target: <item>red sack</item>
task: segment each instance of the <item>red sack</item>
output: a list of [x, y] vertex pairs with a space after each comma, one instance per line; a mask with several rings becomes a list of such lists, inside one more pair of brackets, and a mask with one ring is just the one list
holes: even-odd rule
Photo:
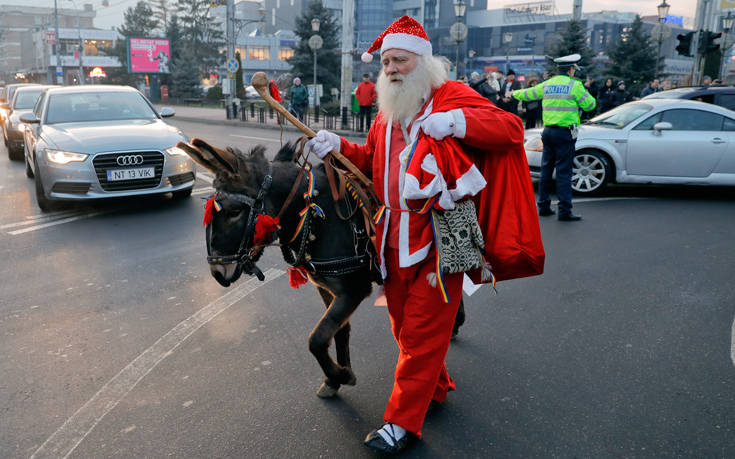
[[[524, 148], [520, 146], [517, 148], [485, 154], [474, 155], [475, 164], [488, 182], [483, 191], [473, 198], [478, 212], [478, 222], [483, 231], [485, 246], [485, 255], [495, 277], [499, 281], [543, 274], [545, 255], [536, 208], [535, 198]], [[482, 283], [479, 269], [467, 273], [474, 283]]]

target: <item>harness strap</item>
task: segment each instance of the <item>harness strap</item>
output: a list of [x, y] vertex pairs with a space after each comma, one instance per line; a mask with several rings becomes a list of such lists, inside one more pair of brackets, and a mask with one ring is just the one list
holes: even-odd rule
[[[303, 159], [303, 163], [300, 169], [297, 177], [292, 187], [290, 192], [280, 210], [276, 218], [279, 220], [283, 215], [285, 211], [289, 206], [294, 198], [302, 180], [307, 164], [309, 164], [307, 160], [309, 154], [307, 151], [307, 156]], [[300, 158], [303, 154], [304, 147], [306, 142], [308, 138], [304, 136], [297, 141], [300, 145], [298, 155], [297, 153], [296, 158]]]

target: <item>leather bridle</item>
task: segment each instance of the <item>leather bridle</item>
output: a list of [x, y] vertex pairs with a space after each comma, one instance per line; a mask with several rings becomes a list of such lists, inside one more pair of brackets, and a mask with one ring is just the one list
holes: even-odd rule
[[263, 281], [265, 277], [261, 270], [258, 268], [253, 259], [253, 249], [252, 242], [258, 214], [262, 213], [265, 198], [269, 191], [272, 184], [272, 163], [269, 163], [268, 172], [264, 178], [256, 198], [252, 198], [243, 194], [218, 191], [214, 197], [224, 197], [233, 202], [242, 205], [246, 205], [250, 207], [248, 218], [243, 232], [238, 250], [235, 254], [213, 256], [211, 252], [211, 234], [215, 219], [206, 227], [205, 232], [206, 236], [207, 262], [211, 265], [220, 265], [237, 264], [243, 272], [249, 275], [255, 275], [259, 280]]

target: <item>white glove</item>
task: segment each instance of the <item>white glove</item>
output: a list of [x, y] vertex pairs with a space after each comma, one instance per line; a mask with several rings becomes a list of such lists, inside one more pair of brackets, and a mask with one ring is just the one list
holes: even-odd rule
[[463, 113], [461, 109], [457, 109], [447, 112], [442, 112], [432, 113], [421, 123], [421, 127], [424, 132], [435, 139], [440, 140], [447, 136], [451, 135], [458, 138], [462, 138], [465, 136], [466, 122]]
[[339, 151], [340, 150], [341, 138], [337, 135], [326, 130], [319, 130], [316, 136], [307, 141], [306, 146], [308, 148], [312, 151], [322, 160], [332, 149]]

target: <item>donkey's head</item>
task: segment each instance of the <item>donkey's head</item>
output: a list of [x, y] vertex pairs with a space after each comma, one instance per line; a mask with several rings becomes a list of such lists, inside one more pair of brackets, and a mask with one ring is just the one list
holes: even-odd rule
[[[272, 178], [266, 179], [271, 169], [265, 155], [265, 148], [261, 145], [254, 147], [247, 155], [233, 148], [219, 149], [196, 137], [189, 143], [179, 142], [178, 147], [183, 149], [197, 163], [215, 175], [213, 183], [215, 194], [208, 202], [205, 213], [205, 224], [207, 228], [208, 260], [212, 276], [222, 285], [226, 287], [235, 282], [243, 272], [263, 276], [255, 265], [262, 254], [262, 247], [253, 247], [254, 230], [258, 214], [267, 212], [265, 203]], [[293, 155], [293, 147], [289, 144], [280, 152], [276, 160], [282, 159], [286, 148]]]

